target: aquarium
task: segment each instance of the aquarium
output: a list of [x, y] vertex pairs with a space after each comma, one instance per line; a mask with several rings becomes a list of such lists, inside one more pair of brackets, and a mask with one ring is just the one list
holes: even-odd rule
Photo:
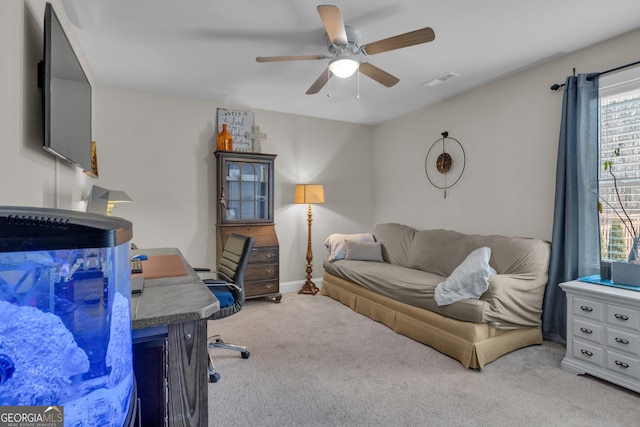
[[0, 207], [0, 406], [63, 406], [65, 426], [121, 426], [131, 423], [135, 397], [132, 361], [130, 299], [130, 243], [132, 232], [131, 223], [119, 218], [80, 212], [37, 208]]

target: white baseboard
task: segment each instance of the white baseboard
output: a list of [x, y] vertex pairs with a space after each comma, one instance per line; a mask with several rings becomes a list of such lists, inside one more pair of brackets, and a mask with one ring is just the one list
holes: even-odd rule
[[[302, 287], [306, 280], [300, 280], [298, 281], [280, 282], [280, 293], [298, 292]], [[318, 288], [321, 288], [322, 282], [322, 278], [313, 278], [312, 280]]]

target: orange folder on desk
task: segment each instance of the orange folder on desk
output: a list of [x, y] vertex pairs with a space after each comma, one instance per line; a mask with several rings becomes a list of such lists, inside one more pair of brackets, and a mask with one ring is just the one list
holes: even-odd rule
[[147, 260], [142, 260], [142, 273], [134, 274], [133, 276], [141, 275], [146, 279], [151, 279], [184, 276], [188, 275], [187, 271], [183, 263], [180, 255], [176, 254], [172, 254], [170, 255], [166, 255], [148, 256]]

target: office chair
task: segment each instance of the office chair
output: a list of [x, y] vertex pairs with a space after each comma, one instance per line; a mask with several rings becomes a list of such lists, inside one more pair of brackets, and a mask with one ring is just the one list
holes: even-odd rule
[[[210, 275], [202, 273], [211, 270], [199, 268], [196, 270], [205, 284], [220, 302], [220, 310], [208, 319], [213, 320], [220, 319], [234, 314], [240, 311], [245, 301], [244, 276], [250, 254], [255, 242], [254, 238], [231, 233], [224, 247], [214, 278], [209, 277]], [[216, 371], [212, 353], [213, 348], [221, 348], [231, 350], [240, 351], [243, 359], [247, 359], [251, 355], [246, 347], [237, 345], [224, 343], [219, 334], [207, 338], [207, 346], [209, 357], [208, 365], [209, 381], [213, 383], [217, 382], [221, 376]]]

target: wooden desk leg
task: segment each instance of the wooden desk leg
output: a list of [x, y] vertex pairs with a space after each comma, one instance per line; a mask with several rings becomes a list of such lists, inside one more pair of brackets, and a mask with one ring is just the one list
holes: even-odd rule
[[208, 426], [208, 392], [206, 326], [206, 320], [197, 320], [168, 325], [168, 349], [169, 365], [168, 369], [169, 407], [169, 426]]

